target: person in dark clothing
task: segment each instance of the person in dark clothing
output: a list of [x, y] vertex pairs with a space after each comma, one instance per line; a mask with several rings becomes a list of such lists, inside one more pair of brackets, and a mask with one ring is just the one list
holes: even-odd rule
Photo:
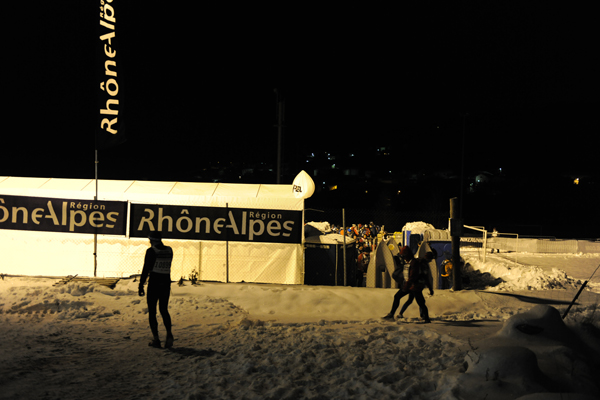
[[[410, 294], [405, 286], [409, 276], [409, 263], [413, 258], [412, 251], [406, 245], [400, 249], [399, 255], [396, 257], [396, 267], [392, 277], [399, 283], [399, 291], [395, 294], [390, 313], [383, 317], [383, 319], [387, 319], [394, 320], [394, 315], [400, 304], [401, 298]], [[412, 303], [414, 296], [407, 300], [408, 304]]]
[[158, 332], [158, 323], [156, 315], [157, 311], [157, 303], [167, 332], [165, 344], [165, 348], [169, 348], [173, 346], [174, 339], [171, 328], [172, 328], [171, 319], [168, 309], [168, 305], [171, 287], [171, 280], [170, 273], [173, 256], [172, 248], [163, 244], [160, 232], [151, 232], [149, 238], [151, 246], [146, 252], [139, 287], [139, 296], [145, 296], [144, 285], [147, 279], [149, 278], [147, 299], [150, 328], [154, 339], [148, 345], [154, 347], [161, 348], [161, 344]]
[[399, 317], [403, 319], [403, 314], [410, 304], [416, 299], [420, 309], [420, 317], [427, 323], [431, 322], [428, 314], [428, 310], [425, 304], [425, 300], [423, 296], [422, 291], [425, 286], [429, 288], [431, 296], [433, 294], [433, 290], [427, 275], [421, 263], [426, 263], [433, 259], [433, 253], [428, 252], [425, 260], [419, 259], [415, 259], [410, 248], [405, 246], [400, 251], [400, 257], [404, 263], [403, 280], [400, 286], [400, 290], [395, 294], [391, 312], [382, 318], [387, 319], [394, 319], [394, 314], [399, 306], [402, 297], [409, 294], [409, 297], [401, 309]]
[[364, 287], [364, 278], [367, 271], [370, 258], [370, 254], [371, 250], [368, 245], [362, 245], [359, 249], [359, 254], [357, 258], [356, 287]]
[[[411, 262], [409, 272], [409, 277], [406, 283], [407, 292], [414, 296], [420, 309], [420, 315], [424, 322], [431, 323], [428, 313], [428, 309], [425, 303], [425, 300], [422, 291], [426, 286], [429, 290], [431, 297], [434, 293], [429, 276], [429, 268], [428, 263], [434, 258], [433, 253], [428, 252], [425, 259], [413, 259]], [[401, 312], [401, 316], [405, 310], [404, 306]]]

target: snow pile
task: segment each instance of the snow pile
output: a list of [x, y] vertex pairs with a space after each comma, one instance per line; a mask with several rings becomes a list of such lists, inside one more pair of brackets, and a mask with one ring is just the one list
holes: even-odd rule
[[479, 260], [477, 256], [464, 256], [466, 271], [472, 281], [472, 286], [481, 288], [489, 285], [489, 290], [503, 290], [507, 291], [520, 290], [570, 289], [573, 289], [581, 285], [581, 281], [570, 277], [563, 271], [557, 268], [553, 268], [549, 271], [543, 269], [535, 266], [525, 268], [521, 265], [506, 260], [498, 261], [499, 260], [484, 263]]
[[[556, 308], [546, 305], [536, 305], [530, 311], [510, 317], [496, 335], [472, 347], [465, 357], [465, 375], [461, 376], [464, 398], [474, 398], [481, 393], [491, 393], [488, 399], [516, 398], [524, 393], [533, 392], [543, 393], [531, 398], [548, 398], [548, 392], [569, 393], [569, 398], [590, 398], [599, 391], [595, 376], [599, 370], [600, 343], [593, 337], [586, 337], [587, 343], [571, 329], [566, 326]], [[587, 397], [573, 397], [572, 393], [587, 394]]]
[[327, 222], [316, 222], [307, 222], [305, 225], [305, 236], [308, 237], [312, 236], [316, 236], [324, 234], [331, 232], [331, 225]]
[[[54, 286], [56, 279], [6, 277], [0, 281], [0, 346], [0, 398], [123, 399], [467, 399], [550, 399], [554, 398], [597, 399], [598, 383], [592, 378], [600, 373], [600, 361], [598, 295], [588, 292], [570, 312], [565, 324], [560, 316], [568, 305], [548, 298], [549, 304], [528, 304], [510, 292], [521, 288], [539, 288], [549, 284], [535, 270], [491, 257], [485, 264], [465, 255], [475, 275], [502, 273], [502, 292], [471, 290], [457, 291], [439, 290], [426, 298], [433, 324], [419, 324], [417, 304], [409, 306], [405, 320], [385, 322], [379, 318], [389, 311], [395, 290], [342, 287], [210, 283], [173, 285], [169, 309], [174, 323], [175, 347], [170, 350], [148, 348], [150, 336], [146, 300], [138, 296], [135, 279], [121, 279], [113, 290], [95, 283], [77, 281]], [[573, 278], [556, 273], [554, 286], [570, 298], [574, 295]], [[544, 301], [546, 291], [538, 289], [534, 296]], [[543, 257], [535, 262], [543, 269]]]
[[402, 231], [410, 231], [412, 235], [413, 234], [421, 234], [427, 230], [431, 229], [431, 231], [435, 229], [433, 225], [424, 222], [418, 221], [416, 222], [411, 222], [407, 223], [403, 226]]

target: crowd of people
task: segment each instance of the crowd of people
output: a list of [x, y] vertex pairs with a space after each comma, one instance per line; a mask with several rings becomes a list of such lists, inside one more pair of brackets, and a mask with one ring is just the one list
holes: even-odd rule
[[[366, 276], [369, 264], [372, 257], [372, 253], [377, 249], [378, 241], [387, 236], [383, 226], [379, 226], [372, 222], [365, 224], [353, 224], [346, 228], [346, 236], [351, 239], [355, 239], [356, 253], [355, 263], [356, 267], [356, 287], [362, 287], [366, 286]], [[441, 289], [448, 289], [452, 287], [452, 272], [453, 264], [449, 258], [444, 260], [441, 266]], [[327, 224], [328, 231], [335, 233], [344, 234], [344, 227], [338, 226], [334, 224]], [[400, 265], [405, 263], [396, 262]], [[409, 301], [407, 305], [413, 301]]]
[[[353, 224], [346, 229], [346, 236], [355, 239], [357, 253], [356, 262], [356, 278], [357, 276], [356, 286], [361, 287], [365, 286], [366, 273], [371, 257], [371, 252], [375, 250], [377, 246], [377, 242], [379, 233], [382, 232], [382, 228], [371, 221], [367, 224]], [[344, 228], [332, 225], [332, 231], [342, 234], [344, 233]]]

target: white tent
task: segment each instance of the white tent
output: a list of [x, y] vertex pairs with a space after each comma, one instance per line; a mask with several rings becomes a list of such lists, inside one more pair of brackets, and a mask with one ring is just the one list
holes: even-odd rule
[[[161, 230], [165, 244], [172, 246], [175, 253], [171, 279], [187, 278], [194, 270], [201, 280], [303, 284], [303, 219], [304, 199], [313, 193], [300, 192], [296, 185], [231, 184], [221, 183], [165, 182], [42, 178], [0, 177], [0, 249], [2, 256], [0, 273], [10, 274], [59, 276], [66, 275], [95, 276], [120, 277], [141, 272], [144, 254], [148, 246], [147, 233], [151, 230]], [[98, 199], [93, 201], [98, 183]], [[98, 248], [94, 257], [94, 242]]]

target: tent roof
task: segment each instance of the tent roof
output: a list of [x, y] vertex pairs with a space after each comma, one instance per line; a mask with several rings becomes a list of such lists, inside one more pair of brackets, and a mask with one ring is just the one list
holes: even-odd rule
[[[283, 204], [285, 209], [303, 209], [303, 200], [295, 197], [291, 185], [259, 184], [242, 184], [220, 183], [145, 181], [130, 180], [98, 180], [98, 200], [128, 200], [136, 202], [158, 202], [166, 204], [186, 204], [209, 203], [215, 206], [222, 205], [226, 202], [231, 202], [233, 206], [241, 201], [245, 207], [256, 203], [256, 207], [267, 202], [269, 207], [278, 208]], [[92, 179], [75, 179], [24, 177], [10, 177], [0, 176], [0, 193], [8, 195], [36, 196], [43, 197], [86, 199], [93, 199], [96, 189], [96, 181]]]

